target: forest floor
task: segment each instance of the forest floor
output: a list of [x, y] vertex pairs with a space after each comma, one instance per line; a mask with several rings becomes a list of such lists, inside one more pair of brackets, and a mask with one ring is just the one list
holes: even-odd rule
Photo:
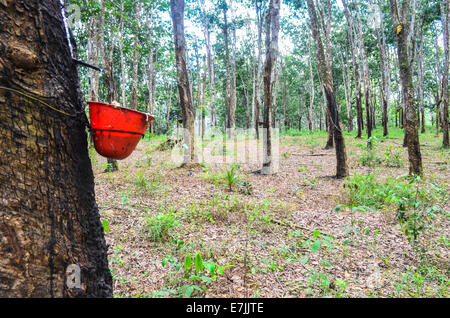
[[[198, 167], [182, 168], [171, 160], [171, 151], [155, 150], [165, 137], [145, 138], [129, 158], [120, 162], [120, 172], [104, 172], [107, 160], [90, 150], [96, 181], [96, 195], [109, 249], [109, 262], [114, 281], [114, 297], [449, 297], [450, 265], [449, 261], [450, 229], [450, 151], [440, 148], [441, 141], [431, 132], [421, 135], [421, 145], [425, 174], [422, 180], [409, 180], [405, 176], [408, 172], [407, 150], [402, 147], [402, 131], [392, 128], [390, 137], [384, 140], [377, 129], [372, 151], [367, 149], [367, 139], [354, 139], [354, 134], [345, 136], [351, 177], [345, 180], [334, 179], [336, 159], [334, 149], [324, 150], [326, 133], [280, 136], [279, 149], [279, 170], [277, 174], [266, 176], [255, 173], [260, 167], [255, 163], [242, 163], [238, 165], [201, 163]], [[234, 180], [230, 192], [228, 179]]]

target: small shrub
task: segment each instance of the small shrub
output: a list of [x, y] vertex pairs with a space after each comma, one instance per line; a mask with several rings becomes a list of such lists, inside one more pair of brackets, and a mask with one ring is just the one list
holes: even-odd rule
[[373, 151], [369, 150], [369, 151], [362, 152], [358, 161], [364, 166], [372, 167], [382, 162], [382, 160], [378, 157], [376, 155]]
[[236, 173], [236, 171], [240, 169], [239, 165], [233, 164], [232, 164], [230, 168], [226, 170], [226, 181], [230, 191], [232, 191], [232, 187], [238, 179], [239, 177]]
[[177, 218], [177, 214], [175, 213], [174, 209], [170, 209], [168, 213], [161, 213], [154, 215], [146, 215], [146, 221], [144, 229], [144, 232], [148, 232], [153, 240], [154, 241], [161, 241], [167, 239], [171, 236], [171, 230], [179, 225]]
[[387, 167], [402, 167], [404, 162], [404, 161], [401, 155], [401, 151], [399, 150], [394, 150], [394, 148], [391, 144], [391, 146], [387, 147], [385, 152], [384, 155], [384, 161]]
[[136, 173], [136, 177], [135, 182], [137, 188], [142, 189], [147, 189], [147, 181], [144, 174], [144, 171], [139, 171]]
[[239, 192], [239, 193], [247, 195], [252, 195], [253, 193], [254, 187], [252, 183], [247, 180], [244, 180], [238, 184]]

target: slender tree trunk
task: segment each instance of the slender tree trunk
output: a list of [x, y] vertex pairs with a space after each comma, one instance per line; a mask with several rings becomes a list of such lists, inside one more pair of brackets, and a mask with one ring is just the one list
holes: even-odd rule
[[272, 100], [272, 104], [271, 123], [272, 127], [275, 128], [276, 124], [278, 107], [278, 94], [279, 80], [278, 82], [279, 74], [278, 65], [274, 65], [273, 70], [272, 76], [273, 86], [274, 84], [272, 95], [273, 93]]
[[[100, 19], [99, 36], [99, 41], [100, 55], [104, 69], [104, 80], [107, 91], [107, 101], [111, 104], [114, 100], [114, 87], [113, 68], [113, 64], [114, 36], [112, 37], [111, 42], [111, 46], [108, 51], [109, 56], [106, 55], [105, 32], [105, 13], [106, 9], [104, 0], [102, 0], [101, 3]], [[118, 162], [114, 159], [108, 158], [107, 161], [107, 167], [104, 172], [113, 172], [119, 170]]]
[[314, 128], [313, 123], [313, 118], [314, 102], [315, 94], [314, 79], [312, 65], [313, 54], [312, 51], [311, 37], [309, 37], [309, 42], [308, 40], [309, 46], [309, 57], [308, 61], [309, 73], [310, 98], [308, 117], [308, 121], [309, 127], [310, 132], [313, 132]]
[[200, 5], [201, 9], [203, 24], [203, 29], [207, 54], [208, 71], [209, 91], [209, 104], [211, 125], [216, 126], [217, 124], [215, 120], [215, 101], [214, 78], [214, 72], [212, 51], [210, 39], [209, 23], [208, 23], [206, 15], [204, 0], [199, 0]]
[[123, 34], [124, 30], [124, 0], [122, 0], [121, 3], [121, 7], [120, 28], [120, 33], [119, 46], [120, 50], [121, 68], [121, 105], [125, 108], [127, 103], [126, 96], [126, 66], [125, 62], [123, 46], [124, 36]]
[[300, 133], [302, 130], [302, 118], [303, 114], [302, 110], [302, 106], [304, 103], [304, 97], [303, 92], [299, 92], [299, 106], [298, 108], [299, 120], [298, 124]]
[[230, 108], [230, 124], [229, 124], [231, 131], [231, 135], [234, 135], [234, 132], [236, 124], [236, 106], [237, 102], [236, 89], [236, 40], [237, 42], [236, 35], [236, 30], [237, 26], [235, 22], [233, 6], [233, 0], [230, 0], [230, 10], [232, 27], [231, 48], [232, 46], [231, 65], [231, 85]]
[[276, 168], [274, 165], [272, 155], [272, 139], [271, 116], [272, 108], [273, 88], [276, 87], [271, 74], [276, 66], [278, 53], [278, 37], [280, 25], [279, 24], [280, 0], [270, 0], [269, 8], [266, 17], [266, 29], [265, 27], [266, 35], [266, 57], [264, 73], [264, 95], [265, 99], [264, 104], [264, 130], [263, 145], [264, 157], [263, 166], [261, 170], [261, 174], [272, 174], [276, 172]]
[[351, 104], [351, 86], [349, 70], [347, 64], [347, 58], [345, 62], [344, 63], [344, 60], [341, 56], [341, 65], [343, 76], [344, 89], [346, 105], [347, 115], [347, 130], [350, 134], [353, 129], [352, 121], [353, 123]]
[[[155, 79], [154, 74], [154, 51], [152, 34], [153, 32], [152, 28], [153, 20], [153, 12], [149, 12], [147, 18], [147, 24], [150, 31], [148, 34], [147, 41], [150, 46], [148, 57], [147, 83], [148, 94], [149, 96], [147, 110], [148, 113], [153, 114], [154, 110], [154, 83]], [[150, 133], [154, 133], [154, 123], [152, 122], [149, 128]]]
[[206, 62], [206, 56], [203, 56], [203, 77], [202, 96], [201, 115], [201, 134], [202, 140], [204, 139], [206, 127], [206, 121], [205, 123], [206, 118], [205, 113], [206, 115], [206, 84], [207, 74], [206, 67], [207, 69]]
[[226, 3], [224, 4], [223, 11], [224, 18], [223, 31], [225, 44], [226, 74], [226, 95], [227, 117], [227, 124], [228, 134], [230, 138], [233, 132], [234, 124], [234, 114], [233, 110], [232, 91], [232, 67], [230, 64], [229, 42], [228, 27], [227, 15], [228, 7]]
[[382, 116], [383, 136], [387, 137], [389, 133], [388, 128], [389, 124], [388, 122], [388, 118], [390, 99], [390, 70], [387, 53], [386, 46], [386, 42], [384, 30], [384, 26], [382, 12], [381, 8], [379, 7], [379, 3], [375, 3], [375, 0], [370, 0], [375, 9], [373, 13], [375, 15], [379, 15], [380, 19], [380, 23], [376, 26], [376, 30], [377, 40], [380, 57], [380, 64], [381, 82], [382, 80], [381, 89], [381, 96]]
[[[72, 60], [62, 15], [60, 2], [55, 0], [0, 2], [0, 48], [8, 48], [1, 57], [0, 78], [0, 209], [0, 297], [112, 297], [112, 280], [107, 261], [107, 248], [95, 199], [93, 174], [88, 152], [86, 129], [87, 121], [76, 64]], [[78, 287], [67, 284], [70, 265], [79, 267], [80, 283]], [[22, 8], [27, 8], [25, 15]], [[45, 106], [50, 104], [54, 109]]]
[[170, 130], [170, 114], [172, 103], [172, 84], [169, 83], [168, 94], [166, 103], [167, 103], [166, 121], [166, 132], [167, 134]]
[[424, 43], [423, 28], [423, 24], [422, 24], [419, 38], [420, 44], [418, 55], [417, 54], [418, 59], [417, 63], [418, 67], [418, 79], [417, 88], [418, 92], [419, 112], [418, 110], [419, 123], [421, 119], [421, 133], [425, 133], [426, 129], [425, 128], [425, 115], [424, 92]]
[[343, 5], [345, 10], [344, 11], [346, 18], [348, 26], [348, 36], [351, 48], [352, 53], [352, 57], [353, 75], [355, 83], [355, 95], [357, 114], [357, 138], [361, 138], [364, 125], [362, 106], [361, 86], [360, 80], [359, 65], [357, 61], [357, 56], [356, 54], [357, 50], [354, 38], [354, 34], [353, 19], [348, 8], [346, 0], [342, 0]]
[[[88, 62], [93, 65], [98, 64], [99, 62], [99, 55], [98, 40], [97, 21], [96, 17], [92, 17], [88, 24], [88, 31], [89, 35], [88, 42]], [[98, 101], [99, 95], [98, 97], [99, 91], [99, 72], [91, 69], [90, 72], [90, 84], [89, 93], [88, 97], [90, 101]]]
[[414, 95], [412, 79], [411, 61], [409, 52], [409, 41], [408, 43], [410, 28], [410, 2], [405, 0], [401, 2], [401, 7], [397, 6], [397, 0], [390, 0], [390, 7], [397, 39], [398, 48], [398, 56], [400, 72], [400, 76], [402, 84], [402, 90], [403, 102], [406, 113], [406, 124], [407, 142], [410, 166], [410, 174], [422, 175], [423, 171], [418, 132], [417, 127], [416, 109], [414, 101]]
[[331, 114], [331, 118], [334, 131], [333, 133], [336, 152], [337, 165], [336, 178], [343, 178], [348, 176], [347, 156], [346, 154], [344, 136], [343, 137], [342, 127], [340, 123], [339, 114], [333, 89], [333, 82], [332, 71], [326, 62], [325, 55], [319, 29], [315, 6], [312, 0], [307, 0], [308, 10], [311, 23], [311, 28], [315, 44], [317, 63], [319, 70], [319, 74], [322, 80], [328, 103], [328, 109]]
[[141, 2], [137, 2], [135, 15], [136, 25], [134, 32], [134, 38], [133, 52], [132, 85], [132, 109], [137, 109], [138, 103], [137, 89], [138, 81], [138, 77], [139, 57], [138, 53], [139, 39], [139, 23], [141, 7]]
[[363, 71], [364, 87], [364, 91], [366, 114], [367, 136], [370, 139], [372, 135], [372, 115], [371, 110], [372, 112], [371, 100], [372, 92], [369, 71], [368, 61], [366, 53], [365, 45], [363, 37], [362, 24], [360, 15], [360, 11], [358, 1], [354, 1], [354, 3], [357, 15], [357, 20], [356, 27], [358, 34], [360, 55], [362, 60]]
[[287, 90], [287, 76], [285, 67], [284, 66], [283, 75], [283, 80], [282, 85], [283, 83], [283, 112], [284, 122], [284, 126], [289, 128], [290, 130], [290, 123], [288, 114], [288, 110], [289, 98]]
[[257, 20], [256, 18], [257, 28], [257, 34], [258, 34], [257, 38], [258, 58], [257, 66], [256, 87], [255, 86], [256, 94], [256, 101], [255, 118], [256, 138], [259, 139], [259, 127], [260, 119], [261, 97], [261, 88], [262, 66], [262, 32], [264, 15], [261, 7], [262, 3], [257, 0], [255, 0], [255, 5]]
[[444, 69], [442, 83], [442, 88], [443, 92], [442, 96], [443, 106], [442, 127], [443, 125], [443, 145], [446, 149], [450, 147], [449, 138], [449, 88], [449, 60], [450, 56], [449, 37], [449, 18], [450, 4], [449, 0], [441, 0], [441, 12], [443, 28], [444, 55]]
[[251, 122], [250, 127], [253, 131], [255, 128], [255, 123], [256, 125], [255, 118], [255, 114], [256, 94], [256, 80], [257, 82], [256, 72], [255, 59], [253, 55], [251, 60], [252, 62], [252, 92], [251, 111]]
[[185, 150], [183, 166], [195, 162], [195, 112], [193, 107], [186, 62], [185, 34], [184, 31], [184, 9], [185, 5], [184, 0], [171, 0], [170, 4], [173, 26], [175, 49], [175, 53], [177, 68], [177, 79], [180, 102], [180, 106], [182, 111], [182, 116], [184, 132], [184, 142], [187, 146]]

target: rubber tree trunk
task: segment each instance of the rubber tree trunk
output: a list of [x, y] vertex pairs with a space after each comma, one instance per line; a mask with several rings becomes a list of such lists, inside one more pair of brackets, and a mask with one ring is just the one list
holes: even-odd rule
[[264, 16], [262, 10], [261, 5], [262, 5], [259, 1], [255, 1], [255, 7], [257, 19], [256, 18], [257, 34], [257, 56], [258, 54], [257, 63], [257, 68], [256, 83], [255, 87], [256, 95], [255, 120], [255, 126], [256, 138], [259, 139], [259, 131], [260, 117], [261, 103], [262, 105], [261, 96], [261, 87], [262, 65], [262, 32]]
[[185, 5], [184, 0], [171, 0], [170, 4], [173, 26], [175, 49], [175, 53], [177, 69], [177, 81], [180, 101], [180, 105], [182, 113], [182, 119], [184, 131], [184, 142], [187, 147], [185, 149], [183, 165], [189, 164], [195, 162], [195, 129], [194, 125], [195, 119], [195, 112], [193, 107], [186, 62], [185, 34], [184, 31], [184, 9]]
[[409, 37], [409, 29], [410, 23], [409, 19], [410, 5], [409, 1], [404, 0], [401, 4], [401, 8], [398, 8], [396, 0], [390, 0], [390, 7], [397, 39], [397, 49], [400, 71], [400, 75], [402, 86], [402, 90], [403, 102], [406, 115], [406, 140], [408, 149], [409, 161], [410, 165], [409, 170], [410, 174], [422, 175], [423, 171], [422, 160], [418, 133], [417, 120], [417, 113], [414, 101], [414, 95], [412, 77], [412, 70], [410, 62], [410, 57], [408, 53]]
[[357, 51], [354, 35], [353, 19], [348, 8], [346, 0], [342, 0], [343, 5], [345, 10], [344, 11], [346, 18], [348, 26], [348, 36], [351, 47], [352, 53], [352, 59], [353, 75], [355, 83], [355, 95], [357, 114], [357, 138], [361, 138], [364, 125], [363, 113], [362, 108], [361, 84], [360, 79], [359, 66], [356, 53]]
[[441, 5], [441, 11], [443, 28], [444, 50], [444, 68], [442, 84], [443, 92], [442, 96], [443, 106], [442, 126], [443, 128], [443, 145], [446, 149], [450, 147], [449, 136], [449, 124], [448, 120], [449, 112], [449, 78], [448, 80], [450, 51], [449, 42], [449, 17], [450, 5], [448, 0], [442, 0]]
[[273, 90], [275, 86], [272, 73], [276, 67], [278, 52], [278, 37], [280, 25], [279, 23], [280, 5], [280, 0], [271, 0], [269, 6], [265, 21], [266, 27], [265, 29], [266, 33], [266, 58], [264, 72], [264, 121], [263, 128], [264, 126], [263, 147], [264, 156], [263, 165], [261, 171], [262, 174], [272, 174], [276, 172], [276, 168], [272, 159], [272, 129], [271, 120], [272, 106]]
[[[17, 0], [0, 3], [0, 182], [0, 297], [112, 297], [112, 280], [107, 261], [107, 250], [94, 193], [94, 178], [89, 158], [86, 129], [87, 121], [84, 111], [85, 106], [81, 93], [77, 68], [72, 60], [62, 16], [60, 2], [56, 0], [29, 1]], [[71, 264], [80, 268], [80, 284], [66, 284], [66, 271]]]
[[324, 50], [320, 33], [315, 6], [313, 0], [307, 0], [308, 10], [311, 23], [311, 28], [315, 44], [317, 63], [319, 70], [319, 74], [321, 78], [327, 100], [328, 111], [330, 112], [331, 116], [336, 154], [337, 163], [336, 176], [338, 178], [343, 178], [349, 175], [347, 162], [347, 158], [344, 138], [337, 105], [333, 88], [333, 82], [332, 71], [329, 65], [326, 63]]

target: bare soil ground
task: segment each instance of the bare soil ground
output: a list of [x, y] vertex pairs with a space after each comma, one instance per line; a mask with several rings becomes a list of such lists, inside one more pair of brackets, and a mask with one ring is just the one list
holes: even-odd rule
[[[361, 297], [448, 297], [450, 269], [449, 260], [449, 201], [435, 202], [443, 210], [421, 237], [421, 246], [426, 246], [426, 251], [421, 251], [409, 242], [396, 217], [396, 208], [387, 204], [384, 208], [374, 210], [354, 209], [350, 206], [345, 181], [333, 178], [336, 162], [334, 149], [322, 150], [327, 138], [322, 133], [295, 137], [280, 137], [279, 168], [278, 174], [267, 176], [254, 173], [259, 167], [255, 164], [241, 164], [236, 173], [239, 177], [229, 192], [225, 172], [229, 165], [207, 163], [190, 169], [180, 168], [171, 161], [171, 152], [154, 150], [164, 140], [160, 138], [142, 141], [132, 155], [120, 163], [120, 172], [104, 173], [107, 160], [92, 152], [93, 166], [96, 177], [96, 195], [109, 246], [110, 265], [114, 280], [114, 296], [119, 297]], [[386, 151], [401, 151], [402, 167], [390, 167], [384, 162], [375, 162], [373, 166], [363, 165], [361, 158], [365, 152], [366, 141], [347, 136], [347, 151], [351, 175], [375, 174], [377, 181], [408, 174], [407, 151], [402, 146], [402, 138], [395, 137], [376, 142], [374, 153], [381, 159]], [[430, 134], [422, 137], [422, 150], [426, 180], [448, 191], [450, 180], [450, 152], [439, 148], [439, 141]], [[194, 271], [185, 276], [186, 257], [200, 254], [204, 260], [226, 267], [215, 279], [194, 277]], [[195, 286], [191, 295], [188, 286]], [[161, 236], [154, 237], [159, 228]]]

